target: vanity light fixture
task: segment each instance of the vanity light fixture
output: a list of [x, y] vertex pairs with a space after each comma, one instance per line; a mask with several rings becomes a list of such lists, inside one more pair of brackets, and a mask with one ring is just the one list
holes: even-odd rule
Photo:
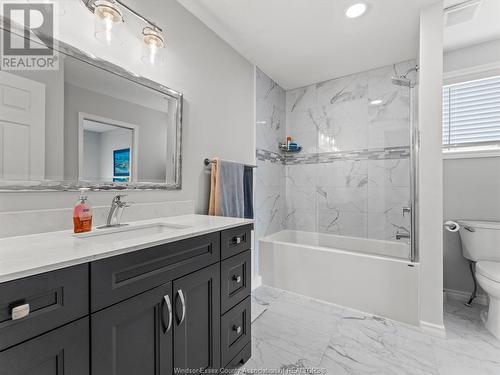
[[165, 39], [162, 29], [154, 23], [136, 11], [125, 4], [120, 0], [81, 0], [87, 9], [95, 15], [95, 35], [97, 39], [109, 45], [113, 43], [116, 39], [116, 27], [125, 22], [122, 9], [139, 19], [146, 24], [141, 33], [141, 37], [144, 52], [141, 58], [143, 62], [156, 65], [161, 65], [165, 60], [161, 50], [165, 47]]
[[371, 103], [369, 104], [374, 105], [379, 105], [383, 104], [383, 100], [381, 99], [375, 99], [369, 102]]
[[359, 2], [361, 3], [356, 3], [348, 7], [345, 13], [345, 15], [349, 18], [357, 18], [361, 16], [366, 12], [367, 8], [367, 7], [366, 3]]
[[149, 63], [153, 65], [161, 65], [164, 63], [164, 59], [161, 53], [161, 49], [165, 47], [165, 41], [162, 32], [156, 27], [145, 26], [142, 32], [144, 45], [144, 52], [142, 58], [143, 61]]
[[124, 22], [122, 12], [116, 2], [112, 0], [98, 0], [93, 3], [93, 11], [95, 18], [95, 37], [109, 46], [113, 41], [113, 27]]

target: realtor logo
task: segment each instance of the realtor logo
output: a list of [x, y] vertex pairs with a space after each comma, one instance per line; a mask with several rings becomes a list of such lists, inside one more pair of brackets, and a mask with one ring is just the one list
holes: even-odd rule
[[4, 25], [2, 31], [1, 59], [0, 70], [58, 70], [58, 57], [55, 49], [54, 28], [54, 3], [35, 3], [3, 2]]

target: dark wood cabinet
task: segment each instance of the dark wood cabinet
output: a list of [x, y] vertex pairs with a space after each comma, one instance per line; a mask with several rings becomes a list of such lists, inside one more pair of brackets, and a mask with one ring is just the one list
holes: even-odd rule
[[[175, 306], [174, 333], [174, 368], [191, 370], [198, 369], [202, 371], [209, 368], [220, 368], [220, 362], [220, 278], [219, 263], [174, 281], [173, 285]], [[188, 372], [193, 375], [198, 372]]]
[[251, 226], [229, 229], [120, 255], [101, 260], [0, 284], [0, 375], [111, 375], [172, 375], [182, 373], [194, 375], [223, 366], [234, 368], [248, 360], [251, 352], [250, 314]]
[[89, 323], [88, 316], [77, 321], [23, 343], [7, 350], [0, 352], [0, 375], [59, 375], [63, 374], [74, 375], [89, 375]]
[[240, 303], [227, 312], [221, 319], [221, 352], [222, 366], [226, 366], [250, 341], [251, 337], [251, 298], [248, 296], [245, 300]]
[[251, 250], [251, 232], [253, 228], [253, 225], [246, 225], [225, 230], [221, 232], [221, 258], [224, 259], [231, 257], [246, 250]]
[[173, 320], [171, 283], [167, 283], [149, 291], [91, 315], [91, 331], [92, 375], [101, 375], [117, 374], [124, 375], [171, 375], [173, 370], [172, 363], [172, 326]]
[[[63, 269], [16, 280], [0, 284], [0, 350], [6, 349], [17, 344], [82, 317], [88, 315], [88, 264]], [[26, 316], [17, 319], [12, 315], [17, 307], [25, 307]]]
[[225, 260], [221, 262], [221, 312], [225, 313], [248, 296], [250, 295], [251, 287], [251, 252], [249, 250]]
[[190, 238], [180, 241], [161, 245], [97, 261], [90, 264], [91, 276], [91, 307], [92, 313], [96, 311], [131, 297], [166, 282], [185, 275], [220, 261], [220, 233], [211, 233], [206, 235]]

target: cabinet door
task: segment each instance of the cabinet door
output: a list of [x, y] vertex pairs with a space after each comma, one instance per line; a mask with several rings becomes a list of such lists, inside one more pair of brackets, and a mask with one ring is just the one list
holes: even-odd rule
[[220, 265], [216, 264], [174, 281], [174, 300], [175, 304], [174, 335], [174, 368], [196, 370], [190, 374], [200, 373], [207, 368], [220, 368]]
[[88, 316], [77, 321], [1, 352], [0, 353], [0, 375], [58, 375], [62, 374], [81, 375], [89, 375], [89, 323]]
[[172, 337], [173, 315], [171, 300], [171, 283], [167, 283], [137, 296], [91, 315], [91, 345], [92, 362], [91, 367], [93, 375], [108, 375], [112, 374], [127, 375], [168, 375], [173, 373], [172, 358]]

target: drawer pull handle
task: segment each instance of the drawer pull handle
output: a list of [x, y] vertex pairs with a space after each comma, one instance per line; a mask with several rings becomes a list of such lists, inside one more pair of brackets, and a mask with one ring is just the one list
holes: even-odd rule
[[12, 320], [16, 320], [21, 319], [29, 315], [30, 311], [30, 305], [28, 304], [22, 304], [24, 305], [17, 306], [13, 308], [12, 309], [11, 313], [12, 317]]
[[233, 239], [233, 244], [237, 244], [236, 245], [241, 243], [242, 241], [242, 237], [238, 236], [235, 236]]
[[232, 329], [239, 335], [242, 331], [242, 327], [240, 326], [233, 325]]
[[164, 304], [167, 308], [168, 314], [168, 322], [169, 323], [165, 324], [164, 315], [163, 317], [164, 327], [165, 325], [164, 333], [166, 333], [170, 330], [172, 323], [172, 306], [171, 304], [169, 295], [165, 295], [163, 298]]
[[232, 278], [236, 283], [240, 283], [242, 279], [241, 276], [233, 275]]
[[186, 312], [185, 298], [183, 293], [182, 290], [178, 290], [177, 293], [181, 302], [182, 310], [182, 315], [178, 323], [179, 327], [182, 324], [185, 318]]

